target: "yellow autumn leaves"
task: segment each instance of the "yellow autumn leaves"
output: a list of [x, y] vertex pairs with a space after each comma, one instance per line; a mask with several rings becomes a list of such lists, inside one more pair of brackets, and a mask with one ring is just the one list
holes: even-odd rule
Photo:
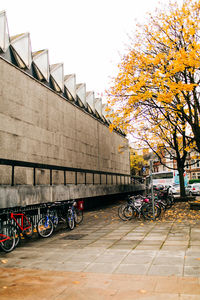
[[[174, 127], [179, 126], [177, 133], [181, 135], [182, 131], [192, 132], [192, 123], [198, 113], [196, 107], [195, 101], [198, 101], [198, 93], [200, 61], [200, 40], [199, 36], [200, 30], [200, 0], [190, 1], [186, 0], [180, 6], [176, 3], [169, 2], [168, 10], [159, 11], [153, 16], [150, 15], [148, 23], [143, 25], [139, 25], [128, 54], [124, 56], [119, 66], [119, 71], [118, 76], [114, 79], [113, 84], [108, 92], [109, 104], [114, 110], [112, 113], [113, 123], [110, 127], [111, 131], [112, 129], [118, 127], [142, 140], [148, 138], [149, 142], [158, 143], [158, 141], [169, 134], [174, 135]], [[189, 145], [181, 145], [180, 148], [186, 147]], [[188, 131], [188, 125], [191, 129]], [[185, 124], [190, 121], [191, 123]]]

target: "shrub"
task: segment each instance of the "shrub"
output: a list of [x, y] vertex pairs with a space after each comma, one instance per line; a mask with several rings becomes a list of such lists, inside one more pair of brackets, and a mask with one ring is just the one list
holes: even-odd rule
[[196, 183], [200, 183], [200, 179], [191, 179], [190, 181], [189, 179], [189, 184]]

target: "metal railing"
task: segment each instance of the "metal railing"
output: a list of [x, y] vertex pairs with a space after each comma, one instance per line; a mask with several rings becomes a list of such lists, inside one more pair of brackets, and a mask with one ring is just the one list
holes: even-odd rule
[[110, 172], [106, 172], [102, 171], [85, 169], [68, 167], [64, 167], [62, 166], [45, 164], [29, 162], [14, 160], [0, 158], [0, 165], [12, 166], [11, 177], [11, 186], [15, 186], [15, 171], [16, 167], [32, 168], [33, 170], [33, 186], [37, 185], [36, 182], [36, 170], [38, 169], [42, 169], [49, 170], [49, 182], [50, 186], [53, 185], [53, 178], [52, 174], [53, 170], [58, 171], [62, 171], [64, 176], [64, 185], [67, 185], [67, 172], [73, 172], [75, 177], [74, 183], [75, 185], [80, 184], [78, 181], [78, 175], [79, 173], [84, 174], [84, 184], [90, 184], [88, 183], [87, 182], [87, 176], [88, 174], [92, 174], [92, 185], [96, 184], [95, 181], [95, 175], [99, 175], [99, 179], [98, 184], [103, 184], [102, 177], [104, 174], [105, 178], [105, 184], [108, 184], [108, 178], [110, 175], [110, 183], [114, 185], [114, 180], [115, 178], [115, 183], [116, 185], [121, 184], [132, 184], [130, 175], [118, 173]]

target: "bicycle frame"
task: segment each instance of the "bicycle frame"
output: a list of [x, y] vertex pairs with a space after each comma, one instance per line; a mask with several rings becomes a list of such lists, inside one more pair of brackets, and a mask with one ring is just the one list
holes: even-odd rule
[[[26, 214], [20, 213], [11, 213], [10, 216], [10, 218], [14, 220], [17, 225], [21, 230], [22, 231], [29, 229], [31, 226], [31, 224], [28, 219], [25, 215]], [[21, 221], [21, 226], [18, 222], [16, 218], [16, 217], [20, 217]], [[27, 221], [28, 225], [29, 226], [24, 227], [24, 218], [26, 223]]]
[[[10, 239], [10, 237], [4, 234], [0, 234], [0, 244], [1, 242], [5, 242], [5, 241]], [[4, 239], [1, 239], [2, 238]]]

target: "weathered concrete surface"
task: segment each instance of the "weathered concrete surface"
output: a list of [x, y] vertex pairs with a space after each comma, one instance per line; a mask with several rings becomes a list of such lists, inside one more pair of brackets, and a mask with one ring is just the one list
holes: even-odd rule
[[[96, 170], [130, 175], [130, 169], [128, 140], [116, 132], [110, 132], [108, 126], [99, 121], [84, 110], [77, 107], [63, 97], [32, 77], [5, 61], [0, 56], [0, 145], [0, 158], [62, 166], [85, 169]], [[15, 173], [15, 184], [33, 184], [33, 171], [25, 168], [16, 168]], [[11, 174], [11, 167], [0, 166], [0, 184], [10, 184]], [[36, 184], [49, 184], [49, 171], [41, 170], [37, 170], [36, 179]], [[53, 183], [58, 184], [63, 184], [63, 172], [55, 172], [53, 174]], [[120, 154], [118, 150], [120, 145], [123, 146], [124, 152]], [[70, 181], [66, 183], [74, 183]]]
[[141, 184], [131, 185], [88, 185], [80, 184], [78, 185], [70, 185], [62, 186], [64, 185], [53, 186], [49, 186], [43, 185], [37, 186], [21, 185], [12, 187], [10, 186], [0, 186], [0, 208], [31, 205], [36, 204], [50, 202], [84, 198], [101, 196], [108, 195], [125, 193], [130, 192], [143, 191], [145, 186]]

